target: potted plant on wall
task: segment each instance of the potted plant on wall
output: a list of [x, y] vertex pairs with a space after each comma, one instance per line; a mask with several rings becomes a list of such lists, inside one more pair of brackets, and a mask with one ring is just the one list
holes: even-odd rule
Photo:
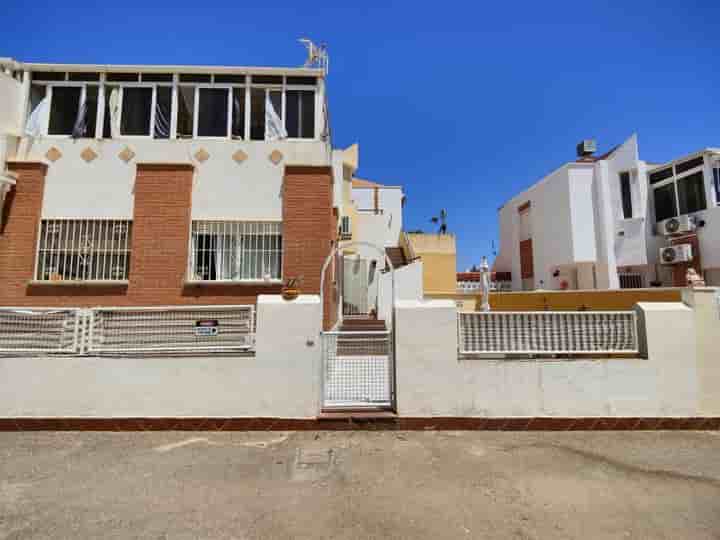
[[285, 300], [293, 300], [297, 298], [301, 293], [302, 276], [298, 277], [292, 277], [287, 279], [283, 286], [282, 291], [282, 295]]

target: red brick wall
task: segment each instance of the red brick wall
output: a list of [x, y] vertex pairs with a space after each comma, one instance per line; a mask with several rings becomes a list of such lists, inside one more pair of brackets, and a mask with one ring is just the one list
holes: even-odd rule
[[8, 164], [10, 171], [19, 175], [17, 183], [7, 195], [3, 209], [2, 223], [0, 227], [0, 304], [5, 305], [18, 304], [22, 306], [28, 281], [33, 278], [39, 221], [41, 215], [47, 166], [39, 162], [12, 162]]
[[35, 262], [37, 237], [42, 205], [46, 167], [43, 163], [13, 162], [10, 166], [11, 170], [19, 175], [17, 184], [6, 200], [0, 237], [0, 305], [35, 306], [63, 306], [84, 307], [88, 306], [242, 304], [255, 302], [258, 294], [279, 294], [281, 285], [234, 285], [184, 286], [189, 238], [193, 168], [188, 164], [139, 164], [137, 168], [130, 276], [129, 286], [105, 285], [79, 285], [31, 284]]
[[[322, 266], [333, 247], [337, 234], [337, 216], [333, 213], [332, 194], [332, 171], [330, 167], [287, 166], [285, 172], [283, 191], [283, 278], [302, 278], [301, 288], [303, 293], [319, 295]], [[332, 324], [335, 311], [331, 290], [330, 273], [326, 278], [323, 312], [324, 310], [326, 327]]]

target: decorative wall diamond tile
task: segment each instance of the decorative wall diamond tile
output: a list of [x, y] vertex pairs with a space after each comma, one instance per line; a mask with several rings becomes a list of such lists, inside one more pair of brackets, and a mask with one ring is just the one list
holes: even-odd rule
[[232, 159], [239, 164], [243, 162], [248, 159], [248, 155], [242, 150], [238, 150], [232, 155]]
[[274, 150], [269, 156], [270, 161], [276, 165], [280, 163], [281, 162], [283, 158], [283, 154], [278, 150]]
[[194, 155], [195, 159], [201, 163], [205, 162], [209, 159], [210, 155], [205, 149], [199, 149]]
[[98, 154], [92, 149], [93, 148], [87, 147], [81, 152], [80, 157], [87, 163], [89, 163], [98, 157]]
[[62, 157], [62, 154], [59, 149], [55, 147], [51, 147], [46, 153], [45, 156], [49, 161], [54, 162], [58, 160]]
[[136, 154], [128, 147], [126, 146], [118, 155], [119, 158], [126, 163], [127, 163], [134, 158]]

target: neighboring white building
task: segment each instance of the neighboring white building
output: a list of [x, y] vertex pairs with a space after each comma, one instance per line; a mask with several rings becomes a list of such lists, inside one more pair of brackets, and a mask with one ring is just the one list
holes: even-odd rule
[[552, 289], [608, 289], [684, 285], [687, 269], [692, 265], [711, 285], [720, 285], [720, 150], [708, 148], [660, 165], [640, 161], [636, 134], [601, 157], [593, 155], [579, 146], [578, 159], [562, 166], [504, 204], [499, 210], [500, 232], [500, 250], [494, 264], [495, 272], [510, 272], [513, 290]]

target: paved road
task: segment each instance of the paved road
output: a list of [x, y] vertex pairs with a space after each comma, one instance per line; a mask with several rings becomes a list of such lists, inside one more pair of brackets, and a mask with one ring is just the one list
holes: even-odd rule
[[336, 539], [405, 538], [454, 539], [477, 538], [666, 538], [671, 539], [720, 538], [720, 433], [692, 432], [518, 433], [488, 432], [205, 433], [175, 432], [137, 433], [40, 433], [0, 433], [0, 538], [17, 539], [143, 538], [156, 539], [225, 538], [319, 538]]

